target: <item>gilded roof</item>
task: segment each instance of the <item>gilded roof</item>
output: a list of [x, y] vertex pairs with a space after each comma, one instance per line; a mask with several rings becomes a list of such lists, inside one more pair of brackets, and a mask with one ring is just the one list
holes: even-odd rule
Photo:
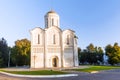
[[55, 11], [51, 10], [48, 12], [46, 13], [49, 14], [53, 13], [57, 14]]

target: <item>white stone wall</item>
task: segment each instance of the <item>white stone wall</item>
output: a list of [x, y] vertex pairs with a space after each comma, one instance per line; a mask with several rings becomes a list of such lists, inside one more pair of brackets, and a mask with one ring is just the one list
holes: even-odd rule
[[77, 43], [76, 44], [77, 40], [77, 39], [73, 37], [75, 36], [74, 31], [70, 30], [68, 30], [62, 31], [59, 27], [59, 15], [54, 12], [50, 12], [45, 15], [45, 29], [38, 28], [38, 27], [30, 31], [31, 35], [31, 68], [53, 68], [53, 59], [56, 58], [57, 60], [57, 67], [71, 67], [78, 66], [78, 60]]
[[[74, 45], [73, 47], [74, 43], [73, 40], [74, 42], [73, 38], [74, 39], [73, 35], [74, 37], [74, 32], [70, 30], [65, 30], [63, 33], [63, 66], [66, 67], [73, 67], [74, 65], [74, 55], [73, 57], [74, 53], [73, 49], [74, 51]], [[69, 35], [69, 40], [67, 40], [67, 39]]]
[[[44, 30], [43, 30], [40, 28], [35, 28], [35, 29], [31, 31], [31, 44], [33, 45], [44, 45]], [[41, 43], [38, 44], [38, 34], [39, 36], [39, 42]]]
[[75, 66], [79, 66], [78, 55], [78, 51], [77, 42], [77, 38], [74, 38], [74, 55], [75, 59], [74, 57], [75, 65]]
[[[46, 30], [46, 44], [49, 45], [54, 45], [52, 46], [58, 45], [59, 47], [60, 43], [60, 38], [61, 34], [60, 36], [60, 30], [59, 30], [55, 27], [50, 27], [50, 28]], [[55, 34], [55, 45], [53, 42], [54, 39], [53, 38]]]
[[73, 59], [73, 52], [72, 48], [65, 48], [64, 51], [63, 57], [63, 61], [64, 67], [73, 67], [74, 66]]
[[[40, 28], [36, 28], [30, 31], [31, 35], [31, 68], [43, 68], [44, 66], [44, 30], [43, 30]], [[38, 40], [38, 36], [39, 34], [39, 38]], [[39, 39], [39, 44], [38, 42]]]
[[31, 68], [43, 68], [44, 66], [44, 53], [36, 53], [38, 52], [35, 53], [33, 49], [31, 52]]
[[[73, 38], [75, 37], [73, 36], [75, 36], [73, 31], [69, 30], [68, 30], [61, 32], [61, 30], [60, 29], [53, 26], [54, 27], [51, 27], [45, 30], [45, 31], [39, 28], [35, 28], [32, 32], [31, 30], [31, 37], [32, 35], [31, 40], [32, 40], [31, 45], [32, 45], [31, 50], [32, 51], [31, 58], [31, 67], [34, 68], [45, 68], [43, 67], [49, 68], [53, 67], [53, 63], [52, 61], [53, 57], [58, 57], [58, 66], [56, 67], [61, 67], [63, 64], [63, 67], [71, 67], [78, 66], [78, 60], [77, 45], [75, 41], [77, 40]], [[39, 44], [36, 42], [39, 38], [36, 38], [39, 33], [40, 37], [40, 42]], [[53, 35], [55, 35], [55, 45], [53, 42]], [[69, 40], [67, 40], [67, 36], [69, 36]], [[69, 41], [69, 44], [67, 44], [67, 41]], [[44, 51], [45, 50], [47, 51]], [[37, 57], [34, 57], [35, 56]], [[45, 56], [45, 59], [44, 58]], [[44, 62], [45, 61], [45, 64]], [[61, 62], [62, 61], [64, 62]]]
[[55, 13], [49, 13], [45, 15], [45, 27], [48, 28], [54, 26], [59, 27], [59, 21], [60, 23], [59, 16], [59, 15]]
[[[45, 41], [46, 45], [46, 60], [45, 58], [46, 63], [46, 67], [49, 68], [53, 67], [53, 63], [52, 60], [54, 57], [58, 57], [58, 61], [57, 65], [58, 63], [57, 67], [61, 67], [61, 33], [60, 35], [61, 32], [57, 27], [53, 26], [49, 28], [46, 30], [46, 43]], [[53, 37], [55, 34], [55, 43], [53, 43]]]
[[46, 56], [46, 67], [48, 68], [52, 68], [53, 67], [52, 63], [53, 64], [52, 60], [54, 57], [58, 57], [58, 66], [56, 67], [61, 67], [61, 57], [60, 53], [47, 53]]

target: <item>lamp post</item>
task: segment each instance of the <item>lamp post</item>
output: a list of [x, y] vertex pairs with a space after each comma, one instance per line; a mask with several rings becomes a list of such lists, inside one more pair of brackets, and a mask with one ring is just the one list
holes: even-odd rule
[[8, 67], [10, 67], [10, 57], [11, 51], [9, 49], [8, 60]]

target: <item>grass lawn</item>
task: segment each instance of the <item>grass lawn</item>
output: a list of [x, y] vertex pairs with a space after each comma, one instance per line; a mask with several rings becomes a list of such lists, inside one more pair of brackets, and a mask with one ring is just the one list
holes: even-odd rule
[[64, 74], [68, 74], [65, 72], [57, 71], [45, 70], [33, 71], [5, 71], [1, 70], [1, 71], [14, 74], [29, 75], [53, 75]]
[[[67, 74], [67, 72], [58, 71], [46, 70], [30, 71], [10, 71], [0, 70], [1, 71], [14, 74], [28, 75], [56, 75], [63, 74]], [[120, 66], [89, 66], [89, 68], [77, 69], [73, 69], [71, 70], [76, 71], [89, 72], [98, 71], [105, 70], [118, 69], [120, 69]]]
[[107, 70], [116, 69], [120, 69], [120, 66], [90, 66], [89, 68], [79, 69], [73, 69], [76, 71], [89, 72], [96, 71]]

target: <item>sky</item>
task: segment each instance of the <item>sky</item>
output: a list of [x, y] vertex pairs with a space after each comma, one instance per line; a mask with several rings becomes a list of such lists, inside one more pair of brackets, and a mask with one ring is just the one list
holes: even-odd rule
[[15, 44], [13, 43], [17, 40], [23, 39], [26, 38], [30, 40], [30, 30], [36, 27], [40, 27], [43, 28], [45, 27], [44, 20], [44, 16], [47, 12], [51, 10], [51, 9], [58, 13], [60, 17], [60, 28], [63, 30], [67, 29], [71, 29], [75, 31], [77, 36], [78, 36], [78, 47], [84, 49], [91, 43], [93, 43], [95, 46], [104, 47], [109, 44], [113, 45], [116, 41], [120, 46], [120, 0], [0, 0], [0, 38], [4, 37], [6, 39], [9, 46], [14, 46]]

